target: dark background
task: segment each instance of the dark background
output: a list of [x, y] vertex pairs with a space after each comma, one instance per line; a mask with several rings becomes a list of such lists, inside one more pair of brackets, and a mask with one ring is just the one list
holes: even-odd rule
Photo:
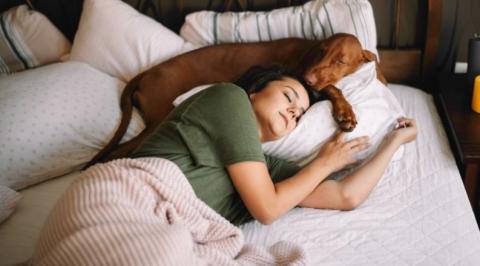
[[[437, 61], [437, 70], [441, 72], [453, 72], [455, 61], [466, 62], [468, 54], [468, 40], [476, 33], [480, 33], [480, 0], [443, 0], [443, 11], [441, 39]], [[39, 11], [47, 15], [50, 19], [69, 39], [73, 40], [80, 16], [83, 0], [0, 0], [0, 11], [15, 5], [29, 2]], [[422, 45], [419, 36], [424, 36], [424, 30], [420, 25], [424, 25], [427, 0], [402, 0], [400, 21], [401, 29], [398, 42], [399, 48], [417, 47]], [[182, 22], [181, 18], [177, 15], [180, 8], [179, 1], [151, 0], [123, 0], [177, 31]], [[396, 0], [369, 0], [374, 8], [375, 19], [377, 25], [378, 47], [392, 47], [392, 26], [394, 22], [393, 8]], [[201, 9], [207, 5], [208, 0], [183, 0], [185, 6]], [[254, 10], [261, 10], [265, 8], [267, 3], [276, 2], [271, 0], [256, 0], [254, 6], [249, 7]], [[222, 10], [222, 1], [211, 1], [215, 10]], [[192, 11], [185, 8], [184, 12]], [[292, 1], [300, 3], [306, 1]], [[277, 1], [281, 3], [290, 1]], [[235, 5], [238, 1], [232, 1]]]
[[[441, 40], [437, 61], [438, 69], [445, 72], [453, 71], [454, 62], [466, 62], [468, 54], [468, 40], [476, 33], [480, 33], [480, 0], [443, 0], [443, 10]], [[405, 26], [400, 33], [399, 42], [402, 47], [414, 46], [416, 41], [415, 34], [410, 31], [413, 22], [422, 19], [422, 14], [418, 14], [420, 8], [427, 0], [402, 0], [402, 7], [401, 26]], [[369, 0], [372, 4], [374, 8], [374, 12], [377, 25], [378, 43], [380, 47], [389, 45], [389, 33], [387, 28], [381, 25], [393, 16], [393, 6], [395, 1], [391, 0]]]
[[439, 68], [444, 71], [452, 70], [455, 61], [462, 62], [466, 62], [468, 54], [468, 40], [474, 36], [474, 32], [480, 34], [480, 0], [443, 0], [444, 7], [443, 12], [442, 41], [440, 47], [440, 54], [438, 60]]

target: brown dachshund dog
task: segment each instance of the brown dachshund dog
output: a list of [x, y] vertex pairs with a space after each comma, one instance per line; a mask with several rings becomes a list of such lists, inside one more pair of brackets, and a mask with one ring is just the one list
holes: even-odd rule
[[[343, 131], [352, 131], [355, 127], [357, 122], [351, 106], [345, 99], [340, 90], [333, 86], [341, 78], [354, 72], [365, 62], [376, 60], [376, 56], [367, 50], [363, 50], [359, 41], [354, 35], [340, 33], [322, 41], [291, 38], [268, 42], [255, 43], [227, 44], [209, 46], [183, 54], [161, 63], [138, 75], [128, 83], [121, 97], [121, 109], [123, 113], [120, 124], [113, 138], [86, 166], [89, 166], [97, 162], [125, 157], [142, 143], [144, 139], [152, 133], [173, 108], [172, 103], [176, 97], [196, 86], [234, 80], [251, 67], [255, 65], [265, 65], [274, 63], [282, 65], [296, 74], [300, 74], [309, 85], [316, 90], [324, 92], [328, 99], [332, 101], [334, 118]], [[133, 105], [138, 108], [147, 127], [136, 137], [120, 146], [112, 152], [123, 136], [131, 118]], [[377, 64], [377, 78], [386, 84], [386, 82]]]

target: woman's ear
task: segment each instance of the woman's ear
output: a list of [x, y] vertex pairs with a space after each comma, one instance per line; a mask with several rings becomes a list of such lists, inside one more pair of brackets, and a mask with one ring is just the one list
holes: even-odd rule
[[363, 57], [365, 62], [377, 61], [376, 55], [368, 50], [364, 50], [362, 51]]
[[256, 93], [250, 93], [249, 96], [250, 101], [251, 100], [255, 97]]

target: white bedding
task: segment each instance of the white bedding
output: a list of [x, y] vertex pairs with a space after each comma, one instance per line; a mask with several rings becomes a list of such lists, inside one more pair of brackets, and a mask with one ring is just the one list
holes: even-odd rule
[[[480, 232], [476, 223], [445, 135], [431, 97], [421, 91], [400, 85], [389, 85], [401, 103], [407, 115], [418, 119], [419, 135], [417, 141], [406, 146], [403, 159], [392, 163], [384, 176], [366, 202], [354, 211], [346, 212], [296, 208], [268, 227], [255, 222], [242, 226], [247, 242], [253, 243], [272, 244], [280, 240], [289, 240], [303, 245], [307, 253], [311, 265], [417, 265], [480, 265]], [[21, 191], [24, 196], [18, 208], [11, 218], [0, 225], [0, 265], [9, 265], [24, 261], [31, 255], [42, 224], [55, 201], [75, 177], [75, 173]]]
[[431, 96], [406, 86], [389, 85], [399, 100], [407, 115], [417, 119], [419, 134], [416, 142], [407, 145], [402, 160], [392, 162], [383, 178], [366, 201], [354, 211], [347, 212], [307, 209], [295, 209], [270, 226], [263, 226], [257, 222], [242, 226], [247, 242], [271, 244], [279, 240], [288, 240], [303, 244], [312, 265], [476, 265], [480, 265], [480, 234], [462, 182]]

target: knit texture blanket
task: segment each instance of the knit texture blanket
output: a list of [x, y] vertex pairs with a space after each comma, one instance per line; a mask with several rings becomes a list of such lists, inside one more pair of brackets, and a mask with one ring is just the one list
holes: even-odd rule
[[306, 256], [302, 248], [292, 243], [281, 241], [270, 247], [264, 247], [245, 244], [241, 230], [233, 225], [197, 198], [187, 179], [175, 164], [167, 160], [156, 158], [142, 158], [140, 159], [123, 159], [94, 166], [85, 171], [67, 190], [54, 207], [41, 232], [31, 263], [37, 265], [303, 265], [307, 264]]

